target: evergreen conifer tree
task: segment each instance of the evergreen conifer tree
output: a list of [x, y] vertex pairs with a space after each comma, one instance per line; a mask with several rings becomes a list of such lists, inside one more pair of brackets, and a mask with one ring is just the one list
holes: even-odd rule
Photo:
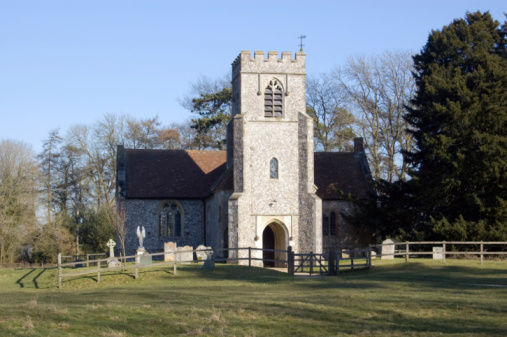
[[416, 147], [412, 152], [406, 154], [406, 158], [411, 164], [411, 191], [415, 194], [418, 216], [422, 216], [423, 230], [449, 240], [507, 240], [507, 78], [506, 23], [500, 26], [488, 12], [467, 13], [465, 19], [457, 19], [440, 31], [432, 31], [426, 44], [420, 53], [414, 57], [417, 92], [406, 117], [411, 127]]

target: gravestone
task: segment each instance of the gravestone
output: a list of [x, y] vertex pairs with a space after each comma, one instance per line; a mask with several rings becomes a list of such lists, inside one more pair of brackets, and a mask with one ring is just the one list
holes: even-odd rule
[[394, 259], [394, 255], [395, 249], [394, 241], [390, 239], [387, 239], [382, 242], [382, 248], [381, 252], [382, 256], [381, 259]]
[[214, 270], [215, 268], [215, 261], [213, 257], [213, 252], [211, 251], [207, 251], [206, 254], [207, 256], [202, 267], [202, 268], [207, 269]]
[[115, 240], [114, 242], [111, 238], [107, 243], [107, 245], [110, 249], [110, 256], [108, 257], [113, 258], [114, 258], [114, 248], [116, 245]]
[[[136, 251], [136, 256], [135, 261], [136, 259], [136, 264], [140, 264], [141, 263], [141, 259], [144, 254], [147, 253], [143, 245], [143, 241], [146, 235], [144, 226], [139, 227], [138, 225], [136, 235], [137, 235], [139, 242], [139, 246], [137, 250]], [[150, 260], [151, 262], [151, 258], [150, 256]]]
[[189, 246], [185, 246], [183, 247], [178, 247], [177, 250], [179, 253], [175, 254], [177, 255], [177, 262], [184, 264], [189, 264], [192, 260], [193, 262], [193, 247]]
[[142, 265], [151, 265], [152, 263], [152, 257], [149, 253], [145, 252], [138, 256], [139, 260], [139, 264]]
[[202, 261], [207, 260], [208, 257], [208, 253], [212, 252], [211, 251], [211, 247], [207, 247], [203, 245], [199, 245], [196, 249], [196, 256], [198, 261]]
[[116, 246], [116, 242], [111, 239], [107, 242], [107, 245], [110, 249], [110, 255], [107, 261], [108, 263], [108, 268], [110, 268], [121, 267], [121, 263], [118, 259], [114, 257], [114, 247]]
[[168, 243], [164, 243], [164, 252], [167, 254], [164, 254], [164, 261], [167, 262], [173, 262], [175, 261], [175, 257], [174, 252], [175, 251], [177, 250], [177, 246], [176, 242], [166, 242]]
[[433, 259], [436, 260], [443, 260], [443, 247], [434, 247], [432, 248], [433, 252]]

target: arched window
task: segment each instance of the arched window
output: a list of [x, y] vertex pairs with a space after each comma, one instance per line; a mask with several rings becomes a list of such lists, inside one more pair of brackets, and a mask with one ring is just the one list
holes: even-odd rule
[[327, 212], [323, 212], [322, 226], [322, 230], [323, 236], [329, 236], [329, 216]]
[[277, 80], [273, 79], [269, 83], [265, 90], [264, 103], [264, 107], [265, 117], [282, 117], [283, 113], [283, 92], [281, 84]]
[[276, 158], [272, 158], [270, 162], [270, 178], [273, 179], [278, 179], [278, 161]]
[[182, 211], [179, 205], [175, 202], [165, 202], [162, 208], [159, 213], [159, 235], [162, 237], [180, 237], [182, 232]]
[[326, 212], [323, 212], [322, 225], [322, 230], [323, 236], [337, 236], [338, 230], [337, 215], [335, 211], [331, 211], [330, 213]]
[[335, 211], [331, 212], [329, 227], [329, 235], [332, 236], [336, 236], [337, 233], [336, 232], [337, 225], [336, 221], [337, 219]]

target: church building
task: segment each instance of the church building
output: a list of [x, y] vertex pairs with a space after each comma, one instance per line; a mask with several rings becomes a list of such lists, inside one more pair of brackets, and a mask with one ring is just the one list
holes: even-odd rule
[[[253, 58], [249, 51], [242, 51], [232, 65], [232, 118], [227, 128], [227, 151], [165, 150], [146, 150], [118, 148], [117, 174], [117, 195], [126, 212], [126, 223], [129, 235], [126, 243], [128, 255], [137, 249], [136, 227], [144, 226], [146, 230], [145, 247], [148, 252], [162, 251], [164, 243], [172, 241], [180, 246], [187, 245], [195, 247], [202, 244], [216, 248], [261, 248], [285, 250], [290, 245], [295, 252], [322, 252], [332, 248], [349, 247], [355, 243], [354, 230], [344, 220], [342, 214], [351, 212], [354, 206], [342, 198], [343, 193], [363, 198], [368, 196], [370, 174], [361, 138], [355, 139], [353, 152], [314, 152], [314, 128], [312, 118], [306, 114], [305, 85], [305, 53], [297, 52], [294, 59], [290, 52], [283, 52], [280, 58], [277, 52], [255, 52]], [[243, 257], [249, 252], [230, 250], [228, 257]], [[257, 257], [262, 258], [262, 251], [252, 251]]]

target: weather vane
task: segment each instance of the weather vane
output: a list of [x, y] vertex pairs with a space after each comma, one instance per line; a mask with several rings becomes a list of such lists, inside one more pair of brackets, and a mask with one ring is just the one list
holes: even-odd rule
[[300, 35], [298, 38], [301, 40], [300, 45], [300, 51], [303, 52], [303, 46], [304, 48], [303, 39], [304, 39], [308, 36], [304, 35]]

